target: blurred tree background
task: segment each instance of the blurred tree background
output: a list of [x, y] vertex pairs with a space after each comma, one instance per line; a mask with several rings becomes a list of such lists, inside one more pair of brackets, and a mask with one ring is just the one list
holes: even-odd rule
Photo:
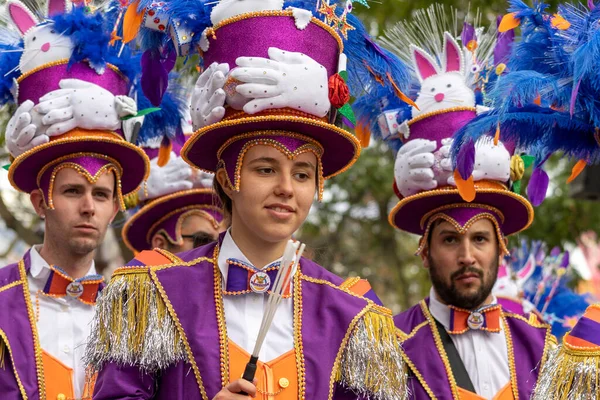
[[[414, 304], [426, 295], [430, 287], [427, 272], [422, 268], [420, 258], [413, 255], [419, 239], [415, 236], [394, 230], [388, 223], [388, 213], [398, 200], [392, 189], [394, 160], [392, 152], [382, 143], [372, 143], [363, 153], [353, 168], [327, 182], [324, 201], [315, 205], [309, 218], [297, 237], [310, 246], [310, 255], [318, 262], [341, 275], [357, 275], [369, 279], [377, 293], [394, 312], [398, 312]], [[553, 180], [549, 196], [541, 206], [536, 209], [536, 218], [531, 228], [510, 240], [513, 246], [522, 238], [543, 240], [550, 246], [574, 243], [581, 233], [588, 230], [600, 231], [600, 203], [573, 199], [566, 183], [572, 164], [556, 158], [550, 160], [547, 167]], [[23, 254], [16, 244], [21, 243], [21, 248], [41, 242], [42, 235], [39, 221], [29, 206], [28, 196], [15, 193], [6, 182], [1, 182], [3, 190], [0, 196], [0, 216], [4, 224], [2, 232], [13, 232], [2, 236], [6, 238], [0, 249], [0, 258], [12, 261]], [[421, 0], [370, 0], [370, 9], [357, 5], [355, 9], [373, 35], [378, 36], [398, 21], [409, 18], [414, 11], [429, 6], [432, 2]], [[114, 224], [113, 233], [104, 246], [118, 249], [101, 252], [97, 265], [99, 269], [110, 263], [121, 263], [130, 256], [120, 240], [120, 229], [124, 220], [121, 215]], [[486, 24], [505, 13], [508, 4], [503, 1], [471, 1], [470, 6], [461, 1], [439, 1], [462, 11], [480, 9]], [[0, 128], [2, 132], [14, 108], [3, 107], [0, 111]], [[0, 154], [0, 166], [8, 163], [8, 155], [2, 147]], [[553, 7], [557, 1], [549, 1]], [[2, 179], [6, 181], [5, 171]]]

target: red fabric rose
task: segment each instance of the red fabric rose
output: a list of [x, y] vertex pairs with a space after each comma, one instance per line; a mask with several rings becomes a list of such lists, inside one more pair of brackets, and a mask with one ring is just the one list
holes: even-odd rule
[[340, 108], [350, 100], [350, 95], [348, 87], [343, 79], [340, 75], [336, 73], [329, 78], [328, 86], [329, 90], [329, 99], [333, 107]]

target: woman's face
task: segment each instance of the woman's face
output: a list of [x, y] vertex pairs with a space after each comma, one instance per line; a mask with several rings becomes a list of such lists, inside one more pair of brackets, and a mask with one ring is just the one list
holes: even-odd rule
[[313, 153], [304, 153], [291, 160], [280, 151], [270, 146], [258, 145], [249, 149], [245, 154], [241, 170], [240, 192], [225, 190], [232, 200], [232, 228], [236, 235], [252, 235], [247, 237], [271, 243], [275, 243], [288, 240], [306, 219], [316, 192], [317, 158]]

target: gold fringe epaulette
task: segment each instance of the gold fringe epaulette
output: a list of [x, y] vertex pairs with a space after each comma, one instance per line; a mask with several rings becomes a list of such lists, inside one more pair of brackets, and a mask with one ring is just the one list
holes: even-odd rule
[[563, 345], [551, 351], [550, 355], [541, 372], [533, 395], [532, 400], [565, 399], [572, 400], [596, 400], [600, 391], [600, 350], [578, 349], [563, 343]]
[[182, 338], [157, 287], [151, 279], [148, 266], [145, 268], [124, 268], [116, 271], [108, 285], [103, 289], [97, 303], [96, 311], [86, 349], [84, 360], [94, 371], [100, 370], [105, 363], [112, 362], [121, 365], [135, 365], [145, 372], [156, 372], [187, 358]]
[[359, 394], [371, 399], [384, 400], [403, 400], [408, 398], [406, 371], [400, 350], [400, 345], [390, 310], [372, 304], [365, 313], [359, 314], [355, 320], [354, 328], [350, 332], [350, 336], [346, 338], [346, 343], [342, 345], [342, 352], [336, 379], [341, 384]]

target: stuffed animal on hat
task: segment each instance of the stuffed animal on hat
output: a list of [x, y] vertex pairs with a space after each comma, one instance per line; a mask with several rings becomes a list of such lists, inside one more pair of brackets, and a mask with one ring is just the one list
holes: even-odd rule
[[[381, 96], [381, 90], [375, 90], [357, 101], [358, 121], [373, 130], [376, 135], [389, 142], [402, 143], [396, 156], [395, 169], [395, 187], [400, 196], [407, 197], [422, 191], [448, 185], [457, 186], [455, 175], [456, 166], [451, 158], [452, 135], [478, 115], [490, 111], [483, 103], [487, 83], [495, 78], [496, 72], [491, 66], [504, 57], [501, 53], [493, 54], [496, 47], [505, 43], [497, 35], [493, 25], [487, 32], [466, 22], [460, 35], [446, 31], [440, 39], [437, 33], [451, 27], [443, 24], [449, 18], [440, 7], [417, 12], [414, 22], [403, 22], [388, 32], [383, 41], [393, 49], [401, 60], [412, 67], [411, 97], [402, 98], [404, 106], [388, 102], [383, 104], [375, 98]], [[470, 159], [475, 166], [468, 176], [461, 176], [461, 182], [473, 177], [473, 182], [487, 180], [506, 182], [510, 179], [511, 155], [502, 142], [483, 140], [473, 145]], [[407, 43], [409, 39], [421, 38], [419, 43]], [[381, 105], [378, 109], [372, 107], [372, 103]], [[394, 93], [395, 89], [391, 87], [387, 92]], [[460, 37], [460, 44], [455, 37]]]
[[[6, 6], [8, 18], [17, 29], [22, 39], [8, 51], [22, 53], [18, 61], [18, 65], [6, 64], [2, 70], [10, 68], [10, 74], [4, 74], [5, 79], [11, 79], [11, 83], [3, 83], [2, 88], [10, 88], [12, 98], [3, 94], [4, 101], [19, 101], [19, 84], [17, 80], [34, 73], [42, 68], [69, 60], [70, 65], [84, 55], [90, 56], [80, 61], [88, 64], [100, 77], [105, 73], [108, 47], [108, 41], [103, 31], [105, 23], [99, 14], [91, 15], [80, 7], [71, 8], [68, 0], [49, 0], [45, 17], [39, 18], [22, 3], [17, 0], [10, 0]], [[57, 90], [42, 93], [37, 104], [30, 100], [23, 101], [8, 125], [6, 136], [7, 145], [11, 155], [16, 156], [40, 144], [46, 143], [51, 136], [57, 136], [76, 128], [95, 130], [119, 130], [124, 128], [126, 138], [131, 140], [133, 121], [123, 123], [122, 118], [137, 114], [136, 102], [127, 96], [114, 94], [96, 84], [79, 79], [64, 79], [59, 82]], [[9, 58], [14, 63], [16, 59], [2, 55], [3, 60]]]

